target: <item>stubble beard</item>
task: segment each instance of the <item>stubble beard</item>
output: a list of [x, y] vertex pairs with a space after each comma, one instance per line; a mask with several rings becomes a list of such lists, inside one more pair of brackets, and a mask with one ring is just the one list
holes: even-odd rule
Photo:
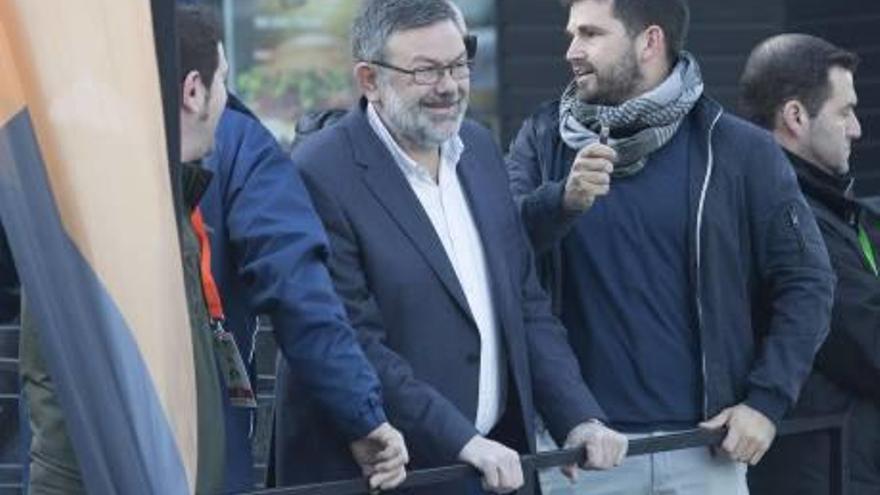
[[594, 92], [578, 85], [577, 96], [580, 100], [593, 105], [618, 106], [635, 96], [637, 91], [643, 80], [644, 76], [638, 65], [635, 54], [631, 50], [627, 50], [620, 60], [606, 71], [601, 72], [594, 69], [596, 82]]

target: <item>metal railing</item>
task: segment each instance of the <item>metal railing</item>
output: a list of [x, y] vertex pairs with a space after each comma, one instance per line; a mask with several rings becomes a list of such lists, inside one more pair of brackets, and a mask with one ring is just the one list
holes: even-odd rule
[[[846, 470], [846, 439], [844, 430], [847, 414], [825, 416], [796, 418], [784, 421], [778, 429], [777, 436], [782, 436], [821, 432], [831, 435], [829, 461], [831, 486], [830, 495], [845, 495], [847, 487]], [[634, 439], [629, 442], [628, 457], [699, 447], [719, 446], [726, 432], [695, 429], [661, 436]], [[363, 478], [294, 487], [270, 489], [253, 492], [250, 495], [363, 495], [372, 493]], [[410, 472], [400, 489], [422, 488], [436, 484], [457, 481], [470, 477], [478, 477], [477, 471], [468, 465], [459, 464], [450, 466]], [[523, 456], [521, 458], [523, 472], [527, 477], [538, 470], [580, 463], [584, 460], [585, 453], [582, 447]]]
[[[847, 414], [794, 418], [783, 421], [777, 430], [777, 436], [784, 436], [815, 432], [824, 432], [830, 436], [829, 468], [830, 495], [843, 495], [847, 493], [847, 467], [845, 426]], [[628, 457], [651, 454], [704, 446], [719, 446], [725, 434], [721, 431], [709, 431], [696, 429], [667, 435], [634, 439], [629, 442]], [[371, 493], [363, 478], [309, 485], [261, 490], [249, 493], [251, 495], [363, 495]], [[423, 488], [435, 484], [451, 482], [478, 476], [477, 470], [467, 465], [459, 464], [450, 466], [409, 472], [406, 480], [401, 489]], [[538, 470], [569, 465], [582, 462], [585, 454], [583, 449], [576, 448], [521, 456], [523, 473], [528, 476]], [[0, 372], [17, 372], [17, 359], [10, 356], [0, 356]], [[17, 333], [18, 325], [0, 325], [0, 333], [7, 332]], [[17, 394], [0, 393], [0, 402], [19, 399]], [[15, 474], [21, 466], [14, 464], [2, 464], [0, 467]], [[0, 483], [0, 490], [20, 486], [3, 479]]]

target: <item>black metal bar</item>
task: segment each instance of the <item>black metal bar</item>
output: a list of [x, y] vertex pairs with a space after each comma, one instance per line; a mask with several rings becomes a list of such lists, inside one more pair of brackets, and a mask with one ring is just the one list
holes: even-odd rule
[[[846, 486], [845, 464], [846, 460], [844, 428], [847, 415], [827, 416], [789, 419], [779, 426], [778, 435], [790, 435], [802, 433], [827, 431], [831, 435], [832, 495], [844, 495]], [[725, 432], [695, 429], [661, 436], [634, 439], [630, 441], [627, 456], [630, 457], [704, 446], [718, 446], [723, 439]], [[364, 479], [356, 479], [334, 482], [255, 491], [250, 495], [362, 495], [371, 493]], [[410, 472], [400, 489], [411, 489], [478, 476], [476, 469], [463, 464]], [[576, 448], [523, 456], [521, 460], [524, 472], [529, 473], [535, 470], [562, 466], [583, 462], [585, 453], [583, 449]]]
[[842, 429], [846, 422], [847, 414], [837, 414], [833, 415], [808, 417], [799, 417], [783, 421], [776, 434], [780, 436], [792, 435], [801, 433], [822, 431], [838, 429]]
[[840, 430], [833, 430], [829, 432], [830, 440], [829, 451], [830, 449], [830, 469], [829, 478], [831, 495], [844, 495], [843, 489], [846, 482], [842, 463], [842, 435]]
[[[631, 440], [627, 456], [633, 456], [684, 449], [694, 447], [719, 444], [723, 438], [723, 432], [696, 429], [667, 435]], [[364, 480], [358, 479], [327, 483], [275, 489], [254, 492], [254, 495], [361, 495], [369, 492]], [[458, 480], [470, 476], [478, 476], [477, 470], [469, 466], [461, 464], [445, 467], [409, 472], [406, 482], [400, 487], [409, 489]], [[521, 460], [525, 473], [537, 469], [543, 469], [583, 462], [585, 453], [583, 449], [577, 448], [523, 456]]]

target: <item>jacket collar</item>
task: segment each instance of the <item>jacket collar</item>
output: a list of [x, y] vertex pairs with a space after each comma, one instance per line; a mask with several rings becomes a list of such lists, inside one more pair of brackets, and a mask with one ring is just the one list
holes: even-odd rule
[[181, 180], [184, 205], [187, 211], [193, 210], [199, 202], [207, 188], [214, 174], [202, 166], [201, 160], [182, 164], [181, 173]]
[[844, 219], [850, 224], [855, 224], [859, 215], [860, 207], [851, 197], [853, 178], [850, 174], [843, 176], [832, 176], [806, 160], [786, 150], [784, 151], [791, 162], [798, 179], [799, 184], [804, 194], [827, 207], [836, 215]]
[[695, 119], [696, 129], [708, 131], [716, 120], [720, 114], [724, 112], [722, 105], [710, 97], [704, 94], [696, 103], [690, 115]]

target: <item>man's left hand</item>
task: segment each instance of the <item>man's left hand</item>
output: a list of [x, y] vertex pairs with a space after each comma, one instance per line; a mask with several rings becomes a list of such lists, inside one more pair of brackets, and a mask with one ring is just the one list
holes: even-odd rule
[[734, 460], [754, 466], [759, 462], [771, 445], [776, 433], [776, 428], [772, 421], [758, 411], [744, 404], [740, 404], [724, 410], [709, 420], [700, 424], [701, 428], [714, 430], [727, 426], [728, 432], [720, 448]]
[[[589, 421], [580, 424], [571, 430], [563, 447], [567, 449], [578, 447], [583, 447], [586, 451], [586, 461], [581, 467], [585, 469], [603, 470], [618, 466], [625, 458], [628, 447], [628, 438], [624, 435], [613, 430], [596, 421]], [[572, 481], [575, 481], [577, 476], [577, 466], [564, 466], [561, 472]]]

